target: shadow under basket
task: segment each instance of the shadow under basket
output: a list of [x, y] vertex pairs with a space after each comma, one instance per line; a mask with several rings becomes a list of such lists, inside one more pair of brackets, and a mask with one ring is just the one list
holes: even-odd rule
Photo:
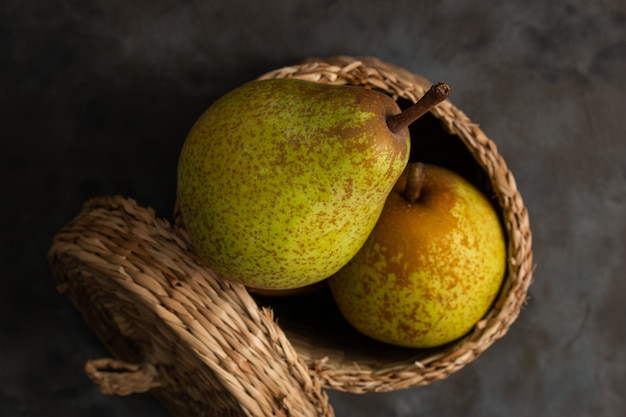
[[[525, 302], [532, 275], [531, 234], [528, 215], [513, 177], [492, 141], [466, 116], [446, 100], [411, 126], [412, 144], [411, 158], [452, 168], [475, 184], [490, 198], [498, 211], [508, 239], [507, 272], [499, 295], [487, 315], [467, 335], [454, 342], [438, 348], [419, 350], [385, 345], [360, 335], [345, 324], [323, 284], [310, 294], [288, 297], [270, 297], [251, 294], [244, 286], [219, 278], [193, 252], [182, 224], [156, 217], [152, 209], [140, 207], [133, 200], [117, 196], [102, 196], [86, 202], [80, 214], [55, 235], [48, 257], [59, 291], [67, 296], [113, 356], [86, 361], [85, 371], [103, 393], [122, 395], [150, 391], [176, 416], [333, 416], [325, 388], [355, 393], [383, 392], [424, 385], [443, 379], [467, 365], [507, 332]], [[298, 78], [321, 83], [355, 85], [378, 90], [392, 96], [403, 108], [418, 100], [432, 83], [403, 69], [370, 57], [337, 56], [328, 58], [311, 58], [299, 64], [275, 70], [259, 78]]]

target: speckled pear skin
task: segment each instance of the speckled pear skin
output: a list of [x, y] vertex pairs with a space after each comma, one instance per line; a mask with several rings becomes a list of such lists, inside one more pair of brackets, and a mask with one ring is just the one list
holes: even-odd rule
[[327, 282], [342, 314], [360, 332], [380, 341], [405, 347], [426, 348], [442, 345], [465, 335], [485, 315], [499, 292], [506, 269], [506, 250], [504, 234], [495, 210], [481, 193], [464, 179], [446, 169], [426, 164], [425, 176], [420, 199], [414, 204], [408, 203], [402, 196], [407, 176], [403, 174], [389, 196], [379, 220], [368, 240], [354, 258]]
[[350, 260], [362, 245], [377, 221], [387, 196], [407, 164], [410, 142], [408, 128], [394, 134], [387, 129], [386, 118], [401, 111], [394, 100], [386, 95], [360, 87], [327, 85], [292, 79], [274, 79], [248, 82], [218, 99], [194, 124], [181, 150], [178, 168], [177, 194], [184, 224], [195, 249], [213, 270], [224, 277], [261, 289], [293, 289], [318, 282], [333, 274]]

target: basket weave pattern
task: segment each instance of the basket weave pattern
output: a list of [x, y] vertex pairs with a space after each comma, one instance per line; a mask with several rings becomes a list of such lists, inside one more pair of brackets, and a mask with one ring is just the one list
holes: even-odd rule
[[110, 351], [122, 361], [89, 361], [86, 370], [103, 392], [123, 395], [150, 389], [178, 415], [268, 415], [332, 415], [318, 380], [313, 378], [273, 319], [271, 311], [259, 309], [244, 287], [214, 276], [190, 250], [187, 242], [164, 220], [157, 218], [152, 210], [140, 207], [134, 201], [118, 197], [100, 197], [86, 203], [81, 213], [56, 236], [50, 255], [61, 293], [66, 293]]
[[[80, 214], [56, 235], [49, 253], [49, 260], [60, 291], [66, 294], [115, 358], [88, 361], [85, 370], [103, 392], [123, 395], [150, 390], [176, 415], [217, 416], [334, 415], [323, 387], [356, 393], [388, 391], [422, 385], [444, 378], [471, 362], [507, 332], [523, 306], [532, 276], [531, 236], [528, 215], [511, 173], [491, 140], [459, 110], [446, 101], [431, 111], [447, 134], [457, 138], [471, 154], [476, 164], [485, 174], [496, 197], [508, 238], [508, 271], [501, 293], [487, 316], [465, 337], [441, 348], [426, 351], [386, 348], [375, 345], [369, 350], [352, 349], [319, 334], [312, 334], [303, 327], [274, 318], [272, 310], [261, 307], [242, 285], [231, 283], [213, 274], [193, 252], [183, 227], [156, 217], [153, 211], [123, 197], [100, 197], [87, 202]], [[259, 78], [299, 78], [321, 83], [358, 85], [383, 91], [395, 98], [416, 102], [431, 84], [417, 75], [374, 58], [338, 56], [324, 59], [311, 58], [301, 64], [272, 71]]]
[[[524, 303], [532, 277], [532, 259], [531, 234], [528, 213], [517, 187], [513, 176], [495, 145], [478, 126], [448, 100], [431, 110], [446, 132], [457, 137], [470, 152], [478, 165], [487, 175], [498, 201], [508, 239], [508, 269], [501, 293], [490, 311], [471, 333], [455, 343], [442, 348], [414, 354], [410, 352], [397, 360], [351, 363], [350, 358], [341, 358], [336, 355], [322, 358], [308, 357], [310, 366], [315, 368], [327, 387], [357, 393], [389, 391], [427, 384], [446, 377], [474, 360], [496, 340], [503, 336], [517, 317]], [[298, 78], [318, 82], [342, 85], [354, 85], [380, 90], [395, 98], [416, 102], [433, 83], [404, 69], [371, 57], [336, 56], [325, 59], [310, 58], [301, 65], [279, 69], [266, 74], [260, 78]]]

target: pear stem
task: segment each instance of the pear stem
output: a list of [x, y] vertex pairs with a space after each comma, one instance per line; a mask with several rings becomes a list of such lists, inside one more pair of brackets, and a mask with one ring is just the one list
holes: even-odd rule
[[450, 87], [444, 83], [438, 83], [431, 86], [429, 90], [414, 104], [397, 115], [391, 116], [387, 119], [387, 124], [392, 133], [396, 133], [409, 126], [409, 125], [429, 111], [435, 106], [448, 98], [450, 91]]
[[412, 204], [418, 201], [420, 197], [425, 177], [425, 165], [420, 162], [411, 162], [407, 167], [407, 178], [405, 187], [402, 194], [403, 198], [409, 203]]

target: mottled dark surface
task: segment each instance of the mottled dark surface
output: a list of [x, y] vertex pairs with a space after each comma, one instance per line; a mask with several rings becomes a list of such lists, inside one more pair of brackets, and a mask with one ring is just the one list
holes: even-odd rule
[[3, 130], [0, 166], [3, 201], [0, 219], [2, 288], [0, 292], [0, 416], [165, 416], [165, 410], [148, 395], [122, 397], [102, 396], [82, 372], [85, 360], [107, 354], [65, 298], [57, 293], [45, 257], [53, 234], [77, 213], [83, 200], [99, 194], [124, 194], [169, 216], [173, 201], [176, 157], [186, 133], [199, 113], [223, 92], [266, 71], [309, 57], [334, 54], [373, 55], [453, 87], [451, 101], [477, 122], [494, 141], [512, 169], [530, 212], [534, 235], [536, 271], [528, 305], [507, 336], [462, 371], [433, 385], [399, 392], [358, 396], [330, 392], [330, 398], [338, 416], [626, 416], [626, 270], [624, 237], [626, 233], [626, 7], [622, 1], [508, 2], [409, 1], [242, 1], [212, 2], [190, 1], [2, 1], [0, 5], [0, 123]]

